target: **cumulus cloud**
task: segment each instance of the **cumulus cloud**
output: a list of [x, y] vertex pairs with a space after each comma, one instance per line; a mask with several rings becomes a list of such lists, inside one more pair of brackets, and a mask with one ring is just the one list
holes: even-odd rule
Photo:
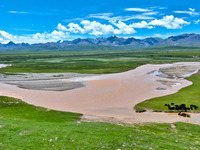
[[12, 39], [13, 35], [12, 37], [12, 34], [10, 34], [7, 32], [0, 30], [0, 37], [6, 39]]
[[[107, 24], [103, 24], [99, 22], [95, 21], [94, 21], [85, 20], [81, 21], [80, 25], [72, 23], [68, 24], [67, 26], [68, 28], [60, 27], [64, 25], [58, 25], [60, 30], [64, 29], [64, 31], [67, 31], [71, 33], [77, 33], [84, 34], [86, 33], [97, 36], [101, 35], [118, 34], [132, 34], [136, 32], [133, 27], [130, 26], [121, 21], [111, 21], [109, 22], [113, 25]], [[111, 26], [114, 25], [115, 27]]]
[[21, 39], [18, 39], [24, 42], [30, 41], [32, 41], [28, 43], [38, 43], [53, 42], [57, 42], [59, 40], [65, 39], [69, 36], [68, 32], [66, 32], [54, 30], [55, 31], [53, 31], [50, 33], [38, 33], [26, 36], [22, 36]]
[[[136, 18], [149, 17], [148, 15], [156, 15], [156, 13], [154, 12], [146, 12], [139, 15], [129, 16], [125, 16], [111, 17], [112, 13], [94, 14], [90, 16], [92, 17], [101, 18], [107, 20], [107, 23], [102, 23], [97, 21], [83, 20], [79, 23], [75, 23], [71, 22], [66, 25], [64, 25], [60, 23], [57, 25], [57, 29], [49, 33], [49, 32], [40, 33], [25, 35], [23, 36], [13, 35], [5, 31], [0, 31], [0, 43], [6, 43], [10, 41], [12, 41], [16, 43], [36, 43], [55, 42], [59, 40], [66, 40], [70, 37], [74, 36], [75, 34], [80, 36], [83, 34], [89, 35], [88, 34], [97, 36], [104, 35], [113, 35], [111, 34], [120, 35], [130, 35], [136, 33], [135, 29], [144, 28], [151, 29], [156, 27], [157, 26], [164, 27], [168, 29], [181, 29], [183, 26], [191, 24], [182, 18], [178, 18], [173, 16], [174, 15], [164, 16], [163, 18], [159, 19], [151, 18], [151, 20], [145, 20], [138, 22], [132, 22], [128, 24], [126, 21]], [[193, 23], [197, 24], [200, 22], [199, 20], [198, 20]], [[196, 11], [192, 9], [191, 9], [191, 11]]]
[[0, 30], [0, 43], [6, 43], [12, 40], [12, 39], [16, 39], [16, 37], [9, 33], [5, 31]]
[[57, 29], [63, 31], [68, 31], [68, 30], [65, 26], [60, 23], [57, 25]]
[[132, 34], [136, 32], [132, 26], [128, 25], [121, 21], [111, 21], [111, 23], [117, 27], [118, 27], [117, 33], [120, 34]]
[[134, 28], [145, 28], [152, 29], [153, 27], [154, 26], [150, 26], [146, 21], [142, 21], [137, 23], [132, 23], [130, 26]]
[[130, 11], [143, 12], [147, 12], [152, 11], [150, 9], [138, 8], [126, 8], [125, 11]]
[[111, 25], [102, 24], [96, 21], [91, 21], [93, 22], [86, 20], [84, 20], [80, 23], [83, 25], [83, 29], [84, 29], [86, 33], [88, 33], [92, 35], [97, 35], [95, 36], [101, 35], [118, 34], [130, 34], [135, 33], [135, 30], [131, 27], [127, 26], [126, 24], [121, 21], [115, 22], [117, 21], [112, 21], [110, 22], [118, 28], [115, 28]]
[[101, 35], [118, 34], [125, 34], [123, 35], [133, 34], [137, 31], [134, 30], [137, 28], [144, 28], [151, 29], [156, 27], [157, 26], [166, 27], [164, 28], [171, 29], [180, 29], [185, 25], [191, 24], [181, 18], [177, 18], [172, 15], [169, 16], [165, 16], [161, 19], [155, 19], [149, 22], [145, 21], [137, 22], [129, 24], [126, 23], [121, 20], [109, 20], [109, 24], [103, 24], [99, 22], [95, 21], [84, 20], [79, 23], [81, 24], [70, 23], [66, 26], [65, 26], [59, 23], [57, 29], [61, 31], [63, 31], [76, 34], [89, 34], [97, 36]]
[[85, 32], [85, 30], [81, 28], [78, 24], [70, 23], [68, 25], [69, 28], [68, 29], [69, 32], [74, 33], [79, 33], [84, 34]]
[[156, 19], [150, 22], [149, 25], [157, 26], [166, 27], [168, 29], [180, 29], [185, 25], [187, 25], [191, 23], [184, 20], [181, 18], [176, 18], [172, 15], [169, 16], [165, 16], [161, 19], [160, 20]]
[[96, 21], [93, 21], [91, 22], [87, 20], [83, 20], [81, 23], [83, 26], [85, 32], [90, 34], [93, 35], [97, 35], [95, 36], [102, 35], [113, 34], [114, 30], [114, 28], [110, 25], [102, 24]]
[[53, 42], [57, 42], [59, 40], [65, 39], [70, 35], [66, 32], [54, 30], [53, 32], [49, 33], [39, 33], [27, 35], [21, 36], [16, 35], [16, 36], [13, 35], [5, 31], [1, 31], [0, 29], [0, 43], [4, 43], [3, 44], [10, 42], [8, 41], [12, 41], [16, 43], [38, 43]]

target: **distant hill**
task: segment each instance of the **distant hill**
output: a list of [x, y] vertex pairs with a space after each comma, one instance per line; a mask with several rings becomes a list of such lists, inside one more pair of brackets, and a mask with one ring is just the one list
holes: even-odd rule
[[112, 36], [107, 38], [99, 37], [101, 38], [92, 38], [80, 39], [82, 38], [75, 39], [71, 41], [63, 41], [43, 43], [33, 44], [23, 43], [17, 44], [11, 41], [10, 42], [6, 44], [1, 44], [0, 42], [0, 53], [8, 52], [41, 52], [62, 51], [83, 51], [102, 50], [106, 50], [133, 49], [153, 48], [158, 47], [179, 46], [200, 47], [200, 35], [198, 34], [182, 34], [182, 35], [167, 37], [169, 38], [164, 39], [153, 37], [142, 39], [137, 39], [132, 37], [128, 38], [124, 38], [116, 36]]
[[161, 41], [154, 46], [185, 46], [200, 47], [200, 35], [198, 34], [181, 34], [183, 35], [173, 36], [172, 36], [168, 38]]

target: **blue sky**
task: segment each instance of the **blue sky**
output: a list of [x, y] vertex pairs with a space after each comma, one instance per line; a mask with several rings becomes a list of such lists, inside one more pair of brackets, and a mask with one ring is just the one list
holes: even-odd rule
[[6, 43], [12, 40], [17, 43], [24, 42], [32, 43], [51, 42], [55, 42], [59, 40], [63, 40], [79, 38], [86, 38], [107, 37], [113, 35], [124, 37], [133, 37], [137, 38], [154, 37], [158, 37], [165, 38], [172, 35], [176, 35], [186, 33], [200, 33], [200, 2], [196, 0], [139, 0], [95, 0], [69, 0], [25, 0], [0, 0], [0, 14], [1, 18], [0, 29], [0, 43]]

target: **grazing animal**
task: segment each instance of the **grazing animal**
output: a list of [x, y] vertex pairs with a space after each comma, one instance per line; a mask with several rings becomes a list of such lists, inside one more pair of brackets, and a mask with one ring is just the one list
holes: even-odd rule
[[181, 116], [190, 118], [190, 115], [185, 113], [179, 112], [178, 115]]

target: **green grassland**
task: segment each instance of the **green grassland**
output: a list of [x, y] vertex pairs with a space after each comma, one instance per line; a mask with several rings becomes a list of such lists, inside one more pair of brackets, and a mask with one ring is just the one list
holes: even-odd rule
[[170, 111], [167, 109], [169, 108], [163, 105], [167, 104], [174, 103], [177, 105], [186, 104], [186, 106], [190, 106], [191, 104], [195, 105], [199, 107], [197, 110], [193, 110], [192, 112], [200, 112], [200, 76], [200, 72], [198, 72], [198, 73], [187, 78], [189, 80], [193, 82], [194, 83], [190, 86], [182, 89], [178, 92], [177, 93], [161, 97], [151, 99], [143, 102], [136, 105], [135, 108], [138, 111], [146, 110], [163, 111]]
[[158, 149], [156, 150], [187, 149], [200, 149], [200, 139], [199, 134], [200, 130], [200, 126], [184, 123], [175, 123], [176, 128], [172, 128], [170, 124], [157, 124], [153, 123], [145, 124], [123, 125], [119, 126], [119, 125], [103, 123], [95, 123], [79, 122], [81, 114], [48, 110], [44, 108], [30, 105], [18, 99], [0, 96], [0, 149], [5, 149], [14, 150], [18, 149], [23, 150], [31, 149], [35, 150], [39, 149], [50, 150], [59, 150], [63, 149], [78, 150], [104, 149], [115, 150], [119, 149], [124, 150], [132, 150], [134, 149], [141, 150]]
[[83, 53], [83, 52], [77, 53], [79, 52], [73, 53], [72, 52], [66, 53], [58, 53], [24, 54], [0, 54], [0, 64], [4, 63], [5, 64], [12, 64], [11, 67], [4, 68], [0, 70], [1, 73], [9, 72], [16, 73], [30, 72], [31, 73], [60, 73], [64, 72], [87, 73], [101, 74], [106, 73], [114, 73], [126, 71], [137, 67], [144, 64], [156, 64], [177, 62], [184, 61], [200, 61], [200, 49], [196, 48], [196, 49], [183, 48], [177, 47], [178, 48], [171, 47], [166, 48], [148, 49], [143, 50], [117, 51], [104, 52], [106, 51], [92, 52], [87, 52]]

